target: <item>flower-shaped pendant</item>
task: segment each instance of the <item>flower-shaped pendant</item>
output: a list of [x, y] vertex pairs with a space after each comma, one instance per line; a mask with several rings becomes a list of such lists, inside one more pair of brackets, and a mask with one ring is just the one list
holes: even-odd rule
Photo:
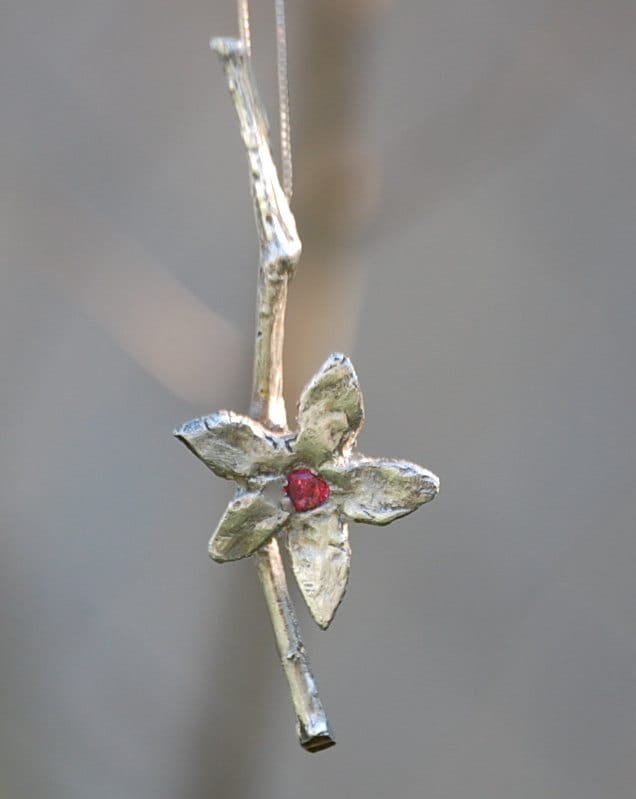
[[325, 630], [330, 623], [346, 589], [350, 565], [348, 521], [385, 525], [433, 499], [439, 491], [439, 479], [426, 469], [406, 461], [372, 458], [352, 452], [364, 418], [362, 395], [354, 368], [346, 355], [332, 354], [303, 391], [298, 405], [298, 432], [275, 434], [250, 417], [225, 411], [190, 421], [174, 432], [216, 475], [237, 482], [237, 490], [210, 541], [209, 552], [213, 559], [221, 562], [249, 557], [278, 533], [285, 541], [296, 580], [315, 622]]
[[281, 558], [279, 540], [286, 544], [297, 583], [315, 621], [324, 629], [329, 625], [346, 589], [350, 568], [349, 521], [385, 525], [437, 496], [439, 481], [431, 472], [405, 461], [371, 458], [352, 452], [364, 418], [362, 397], [355, 372], [348, 357], [332, 354], [303, 391], [299, 402], [297, 432], [288, 431], [282, 392], [284, 324], [288, 285], [300, 258], [301, 244], [286, 194], [280, 184], [270, 148], [266, 116], [258, 96], [246, 39], [220, 38], [210, 42], [223, 64], [247, 153], [254, 211], [260, 246], [253, 389], [249, 416], [223, 411], [185, 423], [175, 433], [216, 475], [236, 482], [236, 491], [211, 539], [209, 549], [212, 559], [223, 562], [254, 556], [273, 628], [279, 657], [290, 688], [299, 741], [306, 751], [317, 752], [332, 746], [335, 742], [300, 633]]

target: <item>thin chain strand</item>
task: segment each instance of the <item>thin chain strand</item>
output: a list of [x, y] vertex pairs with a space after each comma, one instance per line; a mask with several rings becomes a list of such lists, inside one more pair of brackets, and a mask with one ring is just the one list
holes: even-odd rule
[[286, 23], [285, 10], [285, 0], [275, 0], [276, 28], [277, 60], [279, 104], [280, 137], [282, 175], [282, 186], [287, 199], [291, 200], [293, 189], [293, 177], [291, 139], [291, 129], [289, 99]]
[[244, 45], [246, 53], [249, 57], [251, 54], [251, 38], [250, 25], [249, 4], [249, 0], [237, 0], [239, 34], [240, 38]]
[[[279, 104], [280, 136], [281, 163], [282, 175], [282, 187], [287, 199], [291, 200], [293, 189], [293, 173], [291, 143], [291, 126], [290, 117], [286, 26], [285, 0], [275, 0], [276, 35], [277, 57], [277, 69]], [[249, 0], [237, 0], [238, 21], [240, 38], [244, 45], [247, 55], [251, 56], [251, 42]]]

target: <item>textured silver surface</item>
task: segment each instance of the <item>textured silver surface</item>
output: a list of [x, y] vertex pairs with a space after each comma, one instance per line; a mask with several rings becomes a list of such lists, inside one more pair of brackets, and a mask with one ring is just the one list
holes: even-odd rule
[[258, 571], [276, 638], [280, 659], [287, 678], [296, 715], [296, 728], [299, 741], [306, 750], [314, 752], [327, 748], [336, 743], [318, 692], [318, 687], [309, 664], [307, 653], [301, 637], [295, 612], [288, 593], [285, 573], [277, 538], [272, 538], [266, 546], [258, 550], [255, 556]]
[[[294, 573], [312, 616], [322, 629], [328, 627], [345, 592], [349, 573], [350, 556], [346, 521], [384, 525], [415, 510], [435, 497], [439, 490], [439, 479], [426, 469], [407, 461], [372, 458], [351, 451], [363, 423], [363, 401], [358, 379], [350, 359], [343, 354], [332, 354], [303, 390], [298, 406], [298, 433], [275, 433], [247, 417], [225, 411], [186, 423], [174, 433], [217, 475], [237, 481], [238, 491], [210, 540], [210, 554], [216, 561], [235, 560], [250, 555], [276, 533], [284, 531]], [[297, 513], [283, 491], [283, 481], [292, 470], [306, 468], [327, 482], [331, 493], [326, 502], [314, 510]]]
[[295, 447], [296, 452], [312, 466], [318, 467], [326, 460], [352, 449], [364, 419], [363, 401], [357, 377], [349, 360], [345, 356], [332, 355], [303, 391], [298, 406], [298, 425], [299, 431]]
[[284, 440], [270, 434], [263, 425], [246, 416], [226, 411], [220, 412], [188, 422], [174, 433], [218, 476], [239, 481], [244, 478], [254, 479], [260, 475], [275, 472], [287, 452]]
[[209, 554], [215, 560], [221, 562], [240, 559], [251, 555], [271, 538], [271, 536], [282, 528], [289, 515], [285, 510], [275, 508], [258, 493], [238, 493], [227, 509], [209, 545]]
[[312, 616], [318, 625], [324, 629], [328, 627], [344, 595], [349, 578], [351, 550], [349, 544], [347, 523], [337, 514], [321, 507], [313, 511], [292, 516], [287, 527], [286, 541], [295, 578]]
[[404, 461], [389, 459], [374, 459], [359, 455], [344, 463], [338, 461], [332, 466], [327, 465], [322, 472], [331, 479], [331, 485], [342, 492], [341, 503], [342, 512], [351, 521], [381, 525], [387, 524], [410, 513], [421, 505], [433, 499], [439, 491], [439, 479], [429, 471], [415, 464]]

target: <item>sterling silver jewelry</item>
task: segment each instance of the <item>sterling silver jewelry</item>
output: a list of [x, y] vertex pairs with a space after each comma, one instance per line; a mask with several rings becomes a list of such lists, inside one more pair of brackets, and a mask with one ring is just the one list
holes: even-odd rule
[[174, 432], [217, 476], [236, 482], [236, 491], [210, 540], [209, 554], [215, 561], [224, 562], [254, 556], [274, 629], [278, 651], [290, 687], [300, 744], [309, 751], [319, 751], [335, 743], [298, 629], [298, 624], [288, 589], [278, 542], [285, 544], [294, 575], [314, 621], [324, 630], [329, 626], [346, 590], [350, 561], [348, 522], [386, 525], [436, 497], [440, 480], [426, 469], [406, 461], [367, 457], [353, 450], [364, 419], [362, 394], [352, 363], [344, 354], [332, 354], [303, 390], [298, 404], [297, 430], [288, 429], [282, 392], [284, 323], [288, 281], [294, 274], [302, 249], [289, 203], [291, 192], [291, 155], [286, 91], [283, 0], [277, 0], [277, 20], [285, 190], [281, 187], [270, 149], [266, 117], [260, 103], [250, 65], [249, 17], [246, 0], [238, 0], [241, 39], [213, 39], [211, 45], [223, 64], [248, 157], [252, 196], [260, 244], [260, 258], [252, 399], [249, 416], [223, 410], [185, 423]]

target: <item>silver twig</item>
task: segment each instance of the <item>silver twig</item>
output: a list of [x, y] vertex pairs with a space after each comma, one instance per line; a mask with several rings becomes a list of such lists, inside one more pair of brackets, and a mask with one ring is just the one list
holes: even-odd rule
[[[259, 98], [244, 44], [235, 38], [212, 39], [211, 46], [221, 59], [239, 120], [241, 133], [248, 155], [252, 196], [260, 245], [260, 257], [252, 399], [249, 415], [274, 432], [286, 432], [287, 424], [283, 393], [283, 354], [284, 322], [288, 282], [300, 257], [301, 244], [287, 198], [281, 187], [270, 149], [267, 119]], [[335, 743], [299, 631], [297, 619], [290, 597], [277, 539], [273, 536], [255, 555], [258, 573], [264, 592], [274, 631], [279, 655], [289, 684], [296, 715], [299, 741], [307, 751], [318, 751]]]

